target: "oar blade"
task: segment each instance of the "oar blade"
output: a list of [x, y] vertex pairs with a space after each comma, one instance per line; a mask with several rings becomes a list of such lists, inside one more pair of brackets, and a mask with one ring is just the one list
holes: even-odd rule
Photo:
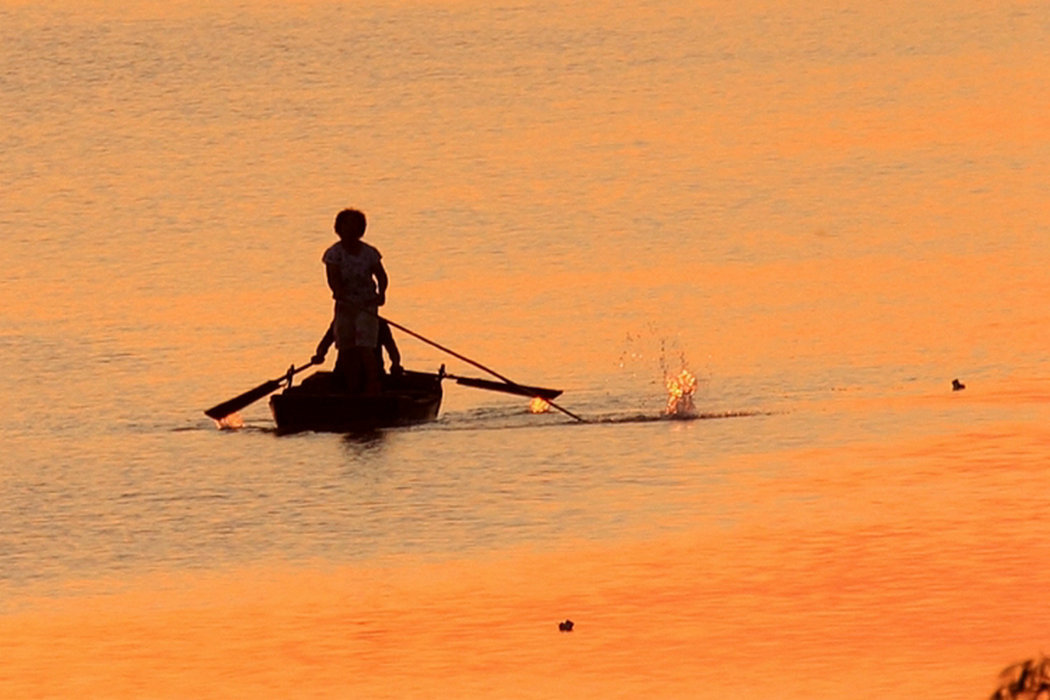
[[206, 410], [204, 414], [215, 420], [221, 420], [227, 416], [240, 410], [277, 390], [281, 385], [282, 380], [270, 380], [246, 392]]
[[456, 377], [455, 381], [461, 385], [512, 394], [531, 398], [539, 397], [549, 401], [555, 399], [563, 393], [561, 390], [493, 381], [468, 377]]

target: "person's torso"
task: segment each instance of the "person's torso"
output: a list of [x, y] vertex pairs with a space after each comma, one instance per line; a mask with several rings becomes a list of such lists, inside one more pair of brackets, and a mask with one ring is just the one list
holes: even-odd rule
[[373, 272], [380, 258], [379, 251], [363, 242], [358, 243], [356, 251], [351, 252], [341, 241], [328, 248], [324, 256], [324, 262], [335, 265], [339, 272], [343, 284], [345, 301], [372, 302], [378, 292]]

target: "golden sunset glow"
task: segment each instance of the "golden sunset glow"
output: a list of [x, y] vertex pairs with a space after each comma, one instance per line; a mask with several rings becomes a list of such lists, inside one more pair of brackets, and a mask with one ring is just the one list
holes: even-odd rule
[[[977, 700], [993, 693], [1001, 668], [1020, 687], [1050, 666], [1017, 664], [1050, 651], [1050, 553], [1044, 493], [1050, 485], [1050, 97], [1050, 3], [1037, 0], [502, 2], [483, 0], [0, 0], [0, 374], [0, 700], [419, 700], [766, 700]], [[323, 419], [347, 410], [342, 388], [374, 372], [370, 328], [327, 347], [335, 303], [322, 254], [337, 242], [332, 221], [343, 207], [360, 208], [390, 284], [378, 312], [393, 328], [382, 349], [383, 391], [362, 401], [367, 429], [281, 434], [268, 399], [296, 386]], [[422, 400], [411, 379], [428, 373], [441, 388], [441, 411], [416, 424], [399, 419]]]

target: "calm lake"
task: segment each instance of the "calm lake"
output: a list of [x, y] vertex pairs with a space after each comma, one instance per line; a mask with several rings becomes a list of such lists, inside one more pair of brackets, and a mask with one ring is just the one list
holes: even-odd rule
[[[566, 698], [987, 698], [1004, 666], [1049, 650], [1050, 326], [1050, 70], [1050, 6], [1039, 2], [786, 2], [490, 3], [473, 0], [221, 0], [205, 3], [0, 0], [0, 436], [0, 697]], [[220, 430], [202, 411], [308, 360], [333, 313], [321, 261], [338, 210], [360, 207], [391, 279], [384, 316], [520, 382], [564, 389], [558, 404], [583, 418], [529, 413], [527, 400], [449, 383], [435, 423], [363, 434], [277, 436], [265, 400], [241, 411], [242, 428]], [[476, 368], [404, 334], [397, 336], [407, 368], [484, 377]], [[684, 370], [697, 378], [694, 414], [666, 418], [667, 380]]]

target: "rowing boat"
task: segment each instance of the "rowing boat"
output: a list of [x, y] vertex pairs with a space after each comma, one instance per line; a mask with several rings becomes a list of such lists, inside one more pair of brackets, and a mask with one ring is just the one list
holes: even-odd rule
[[334, 372], [318, 371], [305, 378], [299, 385], [286, 387], [282, 392], [270, 396], [270, 407], [279, 433], [285, 434], [306, 431], [329, 432], [351, 432], [420, 423], [435, 420], [438, 415], [443, 395], [441, 381], [445, 375], [438, 373], [405, 371], [397, 375], [384, 376], [382, 390], [378, 395], [350, 394], [340, 389]]
[[[459, 376], [446, 373], [444, 365], [435, 373], [407, 371], [383, 375], [380, 394], [372, 395], [348, 392], [339, 377], [334, 372], [316, 371], [295, 387], [294, 377], [321, 362], [317, 356], [301, 366], [291, 365], [283, 376], [268, 380], [251, 389], [203, 411], [221, 427], [227, 425], [230, 417], [254, 402], [270, 395], [271, 410], [279, 433], [292, 433], [304, 431], [333, 432], [349, 432], [412, 424], [435, 420], [439, 412], [443, 395], [441, 383], [444, 379], [453, 380], [460, 385], [505, 393], [540, 400], [579, 421], [584, 420], [553, 402], [561, 394], [562, 390], [519, 384], [472, 360], [388, 320], [390, 325], [407, 332], [417, 338], [493, 375], [501, 381]], [[282, 393], [273, 394], [284, 386]]]

